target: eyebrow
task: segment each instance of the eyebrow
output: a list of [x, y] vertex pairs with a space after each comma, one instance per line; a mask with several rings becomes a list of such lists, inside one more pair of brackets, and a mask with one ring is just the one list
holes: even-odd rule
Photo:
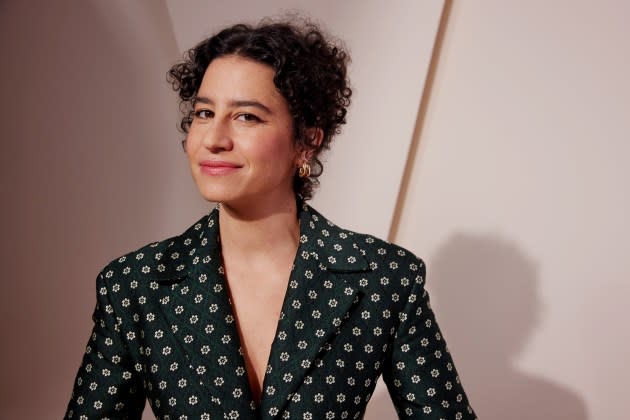
[[[229, 107], [254, 107], [259, 109], [267, 113], [271, 114], [272, 112], [268, 107], [261, 103], [257, 101], [253, 100], [233, 100], [228, 102]], [[202, 96], [195, 96], [192, 101], [193, 105], [198, 102], [211, 105], [214, 105], [214, 102], [210, 99], [206, 97]]]

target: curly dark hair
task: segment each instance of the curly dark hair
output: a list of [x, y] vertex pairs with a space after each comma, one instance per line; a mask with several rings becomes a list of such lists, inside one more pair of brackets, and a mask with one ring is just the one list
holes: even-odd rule
[[[193, 101], [200, 86], [205, 72], [211, 61], [221, 56], [236, 55], [255, 60], [272, 67], [275, 71], [274, 84], [287, 102], [293, 119], [294, 141], [307, 149], [315, 149], [310, 164], [313, 169], [310, 176], [304, 178], [294, 175], [293, 186], [294, 192], [306, 200], [311, 198], [315, 187], [319, 184], [318, 178], [324, 168], [318, 157], [324, 149], [329, 149], [333, 136], [339, 133], [346, 116], [352, 92], [347, 75], [347, 68], [350, 58], [341, 42], [328, 36], [315, 24], [304, 19], [290, 21], [262, 21], [257, 25], [237, 24], [227, 28], [204, 40], [184, 54], [183, 61], [174, 65], [167, 73], [167, 79], [180, 96], [180, 109], [183, 114], [179, 127], [187, 134], [191, 124]], [[323, 130], [323, 139], [319, 146], [313, 143], [309, 129], [316, 128]]]

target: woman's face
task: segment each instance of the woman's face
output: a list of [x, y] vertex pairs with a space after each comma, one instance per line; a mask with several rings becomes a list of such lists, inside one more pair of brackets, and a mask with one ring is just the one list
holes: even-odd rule
[[254, 205], [285, 204], [289, 200], [294, 200], [292, 182], [297, 164], [298, 155], [294, 146], [292, 120], [288, 105], [273, 83], [274, 71], [271, 67], [233, 54], [212, 60], [206, 71], [194, 103], [194, 114], [187, 138], [186, 149], [193, 177], [202, 196], [207, 200], [234, 206], [243, 205]]

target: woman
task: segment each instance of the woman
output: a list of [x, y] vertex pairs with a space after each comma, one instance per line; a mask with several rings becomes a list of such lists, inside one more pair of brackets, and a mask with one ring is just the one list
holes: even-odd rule
[[304, 203], [311, 195], [322, 166], [318, 158], [344, 122], [351, 94], [346, 75], [347, 54], [328, 40], [313, 24], [265, 23], [255, 27], [236, 24], [197, 45], [168, 73], [186, 111], [180, 127], [187, 133], [184, 145], [194, 180], [203, 198], [220, 204], [179, 236], [151, 244], [112, 261], [97, 277], [97, 304], [93, 318], [95, 323], [66, 414], [67, 418], [139, 418], [147, 398], [156, 417], [166, 419], [338, 419], [362, 417], [379, 375], [383, 376], [400, 418], [455, 419], [474, 418], [424, 291], [424, 264], [408, 251], [375, 238], [341, 229]]

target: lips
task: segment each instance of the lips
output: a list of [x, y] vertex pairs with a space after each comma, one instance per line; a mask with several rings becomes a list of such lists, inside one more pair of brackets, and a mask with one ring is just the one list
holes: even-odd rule
[[224, 161], [202, 161], [200, 163], [201, 171], [206, 174], [211, 175], [227, 175], [232, 173], [236, 171], [242, 167], [242, 166], [232, 162]]

